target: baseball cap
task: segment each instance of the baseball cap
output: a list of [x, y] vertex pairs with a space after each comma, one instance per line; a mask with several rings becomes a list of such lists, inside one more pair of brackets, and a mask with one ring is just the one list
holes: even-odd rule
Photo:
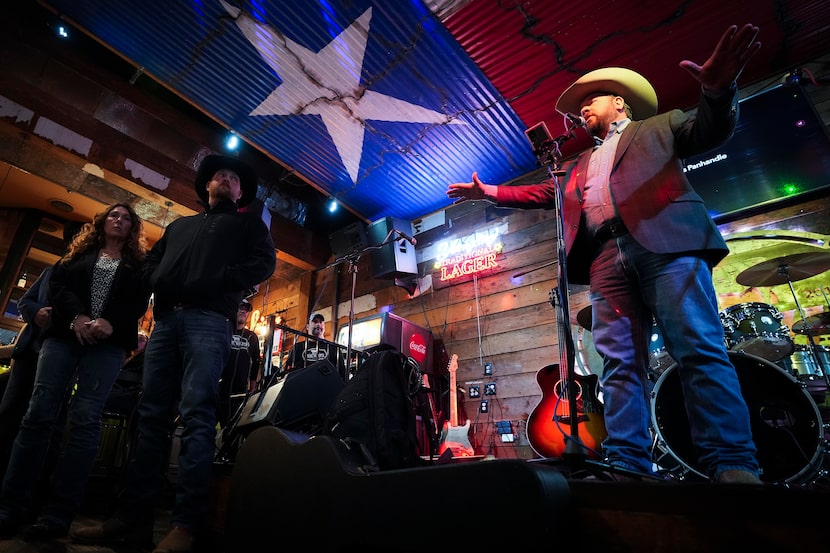
[[319, 318], [320, 322], [324, 322], [326, 320], [325, 319], [322, 314], [318, 313], [316, 313], [311, 316], [309, 320], [311, 322], [315, 322]]
[[252, 311], [253, 306], [252, 305], [247, 299], [243, 299], [240, 304], [239, 307], [240, 310], [248, 311], [248, 312]]

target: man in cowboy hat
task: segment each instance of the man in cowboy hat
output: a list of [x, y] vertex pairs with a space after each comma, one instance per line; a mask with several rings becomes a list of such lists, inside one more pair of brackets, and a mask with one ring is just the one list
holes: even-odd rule
[[171, 518], [171, 529], [154, 551], [185, 553], [192, 550], [195, 535], [206, 528], [211, 502], [210, 492], [214, 457], [219, 381], [231, 350], [231, 339], [245, 291], [270, 278], [276, 266], [276, 252], [269, 229], [256, 214], [237, 211], [256, 197], [257, 179], [253, 169], [236, 158], [214, 155], [205, 158], [196, 172], [195, 190], [205, 208], [205, 213], [173, 220], [145, 258], [144, 279], [154, 294], [154, 327], [145, 352], [143, 394], [138, 405], [137, 439], [128, 471], [126, 488], [114, 516], [102, 524], [81, 528], [71, 533], [72, 540], [88, 543], [109, 543], [136, 540], [146, 542], [151, 540], [154, 508], [161, 496], [164, 474], [169, 464], [170, 438], [177, 420], [182, 429], [177, 492]]
[[[611, 67], [588, 72], [564, 91], [555, 105], [558, 112], [584, 118], [586, 128], [601, 144], [583, 153], [565, 170], [561, 212], [568, 276], [573, 283], [590, 284], [593, 343], [603, 359], [602, 385], [606, 436], [602, 450], [616, 480], [623, 473], [652, 473], [648, 367], [648, 342], [655, 318], [669, 354], [676, 360], [690, 426], [702, 473], [715, 482], [761, 484], [748, 411], [725, 346], [712, 278], [711, 268], [729, 252], [701, 199], [683, 174], [681, 158], [705, 152], [728, 140], [735, 128], [738, 112], [736, 80], [759, 46], [757, 26], [729, 27], [703, 66], [684, 60], [679, 64], [701, 84], [701, 96], [696, 117], [676, 109], [657, 116], [657, 95], [646, 78], [627, 68]], [[507, 207], [555, 207], [556, 182], [506, 187], [482, 183], [474, 172], [473, 182], [451, 184], [446, 194], [457, 201], [485, 199]]]

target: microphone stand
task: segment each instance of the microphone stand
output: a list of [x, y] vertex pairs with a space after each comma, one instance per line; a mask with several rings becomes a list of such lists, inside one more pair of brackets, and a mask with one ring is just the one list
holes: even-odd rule
[[587, 448], [579, 437], [579, 415], [577, 402], [580, 394], [574, 365], [575, 355], [575, 348], [570, 326], [568, 281], [567, 272], [567, 263], [564, 239], [564, 218], [562, 210], [562, 191], [558, 177], [562, 175], [561, 166], [562, 156], [560, 145], [566, 141], [575, 137], [575, 125], [571, 125], [568, 134], [551, 138], [546, 129], [547, 138], [534, 150], [539, 162], [546, 165], [555, 189], [555, 216], [557, 227], [557, 238], [558, 274], [557, 285], [551, 292], [551, 302], [557, 309], [557, 323], [559, 339], [559, 362], [561, 375], [561, 367], [566, 367], [566, 380], [563, 384], [567, 395], [570, 436], [565, 438], [565, 446], [562, 456], [564, 461], [568, 462], [573, 466], [583, 466], [588, 457]]
[[[346, 372], [343, 376], [344, 382], [348, 381], [350, 369], [352, 353], [352, 341], [354, 322], [354, 308], [356, 284], [357, 280], [358, 263], [361, 256], [368, 251], [381, 249], [384, 246], [392, 241], [394, 236], [400, 233], [392, 228], [387, 234], [384, 240], [380, 244], [372, 246], [368, 246], [360, 250], [354, 250], [339, 257], [333, 261], [321, 267], [320, 270], [336, 266], [344, 262], [349, 262], [349, 272], [351, 275], [351, 283], [349, 317], [348, 336], [347, 341]], [[355, 366], [355, 372], [360, 367]]]

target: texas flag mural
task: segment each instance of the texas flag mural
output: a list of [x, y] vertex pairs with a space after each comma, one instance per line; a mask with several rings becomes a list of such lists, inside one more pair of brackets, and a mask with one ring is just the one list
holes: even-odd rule
[[467, 181], [474, 170], [489, 182], [502, 183], [534, 170], [537, 163], [523, 123], [429, 8], [421, 1], [383, 0], [226, 2], [222, 0], [115, 2], [108, 0], [53, 0], [50, 4], [68, 20], [75, 23], [237, 133], [369, 221], [388, 216], [411, 220], [447, 206], [446, 189], [450, 182]]

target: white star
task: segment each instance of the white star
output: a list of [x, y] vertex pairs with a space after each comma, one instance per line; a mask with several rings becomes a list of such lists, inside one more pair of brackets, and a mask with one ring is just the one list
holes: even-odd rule
[[320, 51], [316, 53], [296, 43], [272, 27], [258, 23], [238, 9], [222, 2], [226, 10], [233, 16], [240, 30], [283, 81], [250, 115], [313, 115], [320, 116], [353, 182], [357, 181], [362, 153], [366, 120], [444, 124], [462, 123], [441, 113], [386, 95], [367, 90], [361, 86], [360, 79], [372, 12], [371, 7]]

